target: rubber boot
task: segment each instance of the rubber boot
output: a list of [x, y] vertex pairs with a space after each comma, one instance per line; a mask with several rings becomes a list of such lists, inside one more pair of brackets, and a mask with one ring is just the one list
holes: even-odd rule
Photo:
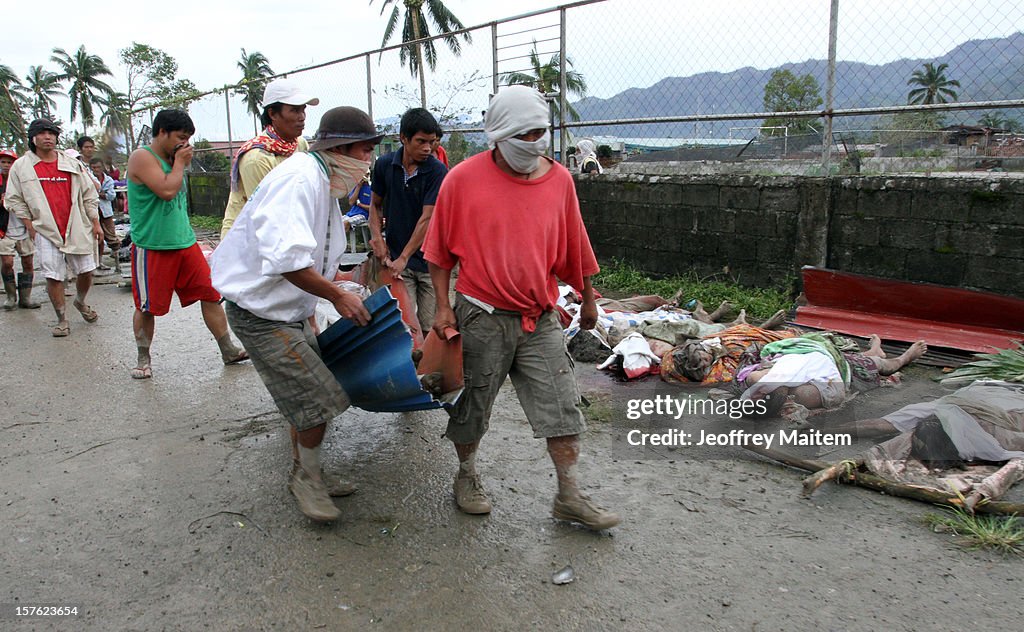
[[10, 311], [16, 308], [18, 303], [17, 294], [17, 287], [15, 283], [15, 278], [12, 272], [11, 276], [4, 275], [3, 280], [4, 290], [6, 294], [6, 300], [3, 306], [4, 311]]
[[40, 309], [40, 304], [31, 300], [31, 295], [34, 277], [33, 273], [18, 273], [19, 307], [26, 309]]
[[110, 254], [114, 264], [113, 269], [115, 275], [120, 276], [121, 274], [121, 270], [119, 252], [119, 248], [113, 246], [110, 250]]

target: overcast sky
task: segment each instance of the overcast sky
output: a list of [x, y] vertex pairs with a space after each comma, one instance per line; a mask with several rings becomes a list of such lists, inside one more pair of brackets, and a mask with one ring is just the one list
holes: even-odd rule
[[[126, 86], [116, 52], [136, 40], [162, 49], [179, 61], [180, 73], [204, 91], [238, 81], [240, 48], [264, 53], [277, 73], [356, 54], [379, 47], [386, 19], [380, 15], [381, 0], [252, 0], [232, 3], [191, 0], [110, 4], [57, 0], [46, 3], [45, 18], [32, 0], [5, 1], [0, 61], [23, 77], [31, 64], [55, 69], [49, 59], [54, 46], [73, 52], [80, 45], [103, 58], [116, 74], [110, 83], [121, 90]], [[762, 68], [827, 56], [829, 0], [732, 0], [714, 3], [703, 0], [610, 0], [568, 11], [568, 50], [577, 70], [585, 74], [592, 96], [609, 97], [631, 87], [646, 87], [667, 76], [684, 76], [707, 71], [727, 72], [747, 65]], [[1024, 28], [1024, 7], [1006, 0], [840, 0], [839, 59], [880, 64], [904, 57], [927, 58], [940, 55], [969, 39], [1003, 37]], [[490, 33], [478, 31], [460, 59], [442, 51], [438, 70], [428, 81], [432, 109], [441, 109], [456, 90], [451, 86], [469, 82], [469, 86], [448, 103], [448, 109], [475, 112], [484, 106], [491, 76]], [[311, 110], [310, 133], [324, 108], [347, 103], [366, 108], [365, 62], [361, 60], [293, 77], [324, 102]], [[558, 48], [558, 38], [557, 13], [500, 27], [500, 72], [521, 69], [533, 38], [544, 61]], [[402, 111], [416, 88], [407, 71], [400, 68], [393, 54], [380, 61], [373, 57], [374, 114], [377, 119]], [[549, 0], [520, 0], [506, 3], [487, 0], [446, 0], [446, 4], [468, 27], [560, 4]], [[190, 109], [206, 138], [226, 137], [224, 96], [200, 101]], [[231, 104], [235, 138], [247, 138], [253, 126], [236, 98]], [[61, 119], [68, 120], [67, 99], [57, 102]]]

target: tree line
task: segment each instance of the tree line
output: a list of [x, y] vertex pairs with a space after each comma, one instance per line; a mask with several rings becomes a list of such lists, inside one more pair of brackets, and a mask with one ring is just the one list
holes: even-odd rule
[[[787, 117], [782, 113], [789, 112], [815, 110], [823, 104], [820, 87], [813, 75], [809, 74], [798, 76], [789, 70], [783, 69], [773, 72], [765, 86], [763, 102], [766, 111], [777, 112], [779, 116], [766, 119], [762, 127], [762, 134], [766, 136], [778, 136], [784, 134], [803, 134], [814, 132], [812, 119]], [[920, 69], [914, 71], [908, 81], [907, 104], [914, 105], [956, 102], [959, 96], [960, 82], [947, 76], [948, 64], [924, 63]], [[897, 128], [929, 130], [937, 130], [943, 126], [944, 118], [940, 112], [924, 112], [897, 115], [894, 122]], [[997, 112], [985, 114], [977, 120], [979, 126], [1015, 132], [1024, 131], [1019, 121]]]
[[[49, 61], [54, 66], [32, 65], [22, 78], [8, 64], [0, 66], [0, 144], [25, 151], [27, 123], [36, 118], [47, 118], [66, 128], [80, 128], [83, 135], [93, 132], [109, 155], [115, 153], [119, 144], [131, 152], [142, 140], [130, 113], [151, 106], [171, 106], [186, 107], [201, 93], [191, 80], [178, 77], [178, 62], [166, 52], [148, 45], [135, 42], [118, 52], [125, 90], [121, 91], [110, 85], [115, 73], [100, 56], [89, 53], [83, 45], [71, 54], [61, 48], [54, 48]], [[248, 53], [243, 47], [237, 67], [243, 73], [235, 92], [242, 96], [249, 112], [256, 118], [260, 112], [260, 103], [266, 80], [273, 72], [265, 56], [259, 52]], [[68, 110], [58, 110], [57, 97], [68, 97]], [[66, 111], [70, 125], [65, 125], [63, 117]]]

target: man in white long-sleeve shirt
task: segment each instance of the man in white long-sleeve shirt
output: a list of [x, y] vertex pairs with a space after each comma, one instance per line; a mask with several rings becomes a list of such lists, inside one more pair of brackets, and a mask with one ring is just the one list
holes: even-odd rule
[[267, 175], [242, 210], [228, 234], [210, 258], [213, 284], [226, 300], [226, 312], [230, 326], [249, 353], [253, 363], [280, 411], [292, 426], [294, 464], [289, 484], [301, 511], [313, 520], [325, 522], [337, 519], [340, 513], [329, 497], [351, 494], [355, 487], [321, 472], [319, 450], [328, 422], [349, 408], [349, 399], [322, 360], [308, 318], [314, 314], [318, 296], [330, 300], [341, 316], [364, 326], [371, 318], [358, 295], [342, 290], [332, 282], [347, 244], [338, 199], [347, 195], [369, 167], [373, 149], [381, 138], [368, 114], [353, 107], [337, 107], [324, 114], [309, 153], [295, 153]]

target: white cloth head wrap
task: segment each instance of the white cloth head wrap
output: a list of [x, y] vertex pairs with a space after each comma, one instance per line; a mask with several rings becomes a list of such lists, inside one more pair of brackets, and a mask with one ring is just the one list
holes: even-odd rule
[[505, 140], [534, 129], [548, 128], [550, 121], [550, 113], [548, 105], [541, 93], [532, 87], [517, 85], [502, 87], [491, 100], [485, 118], [485, 131], [487, 135], [489, 146], [493, 149], [498, 141]]

